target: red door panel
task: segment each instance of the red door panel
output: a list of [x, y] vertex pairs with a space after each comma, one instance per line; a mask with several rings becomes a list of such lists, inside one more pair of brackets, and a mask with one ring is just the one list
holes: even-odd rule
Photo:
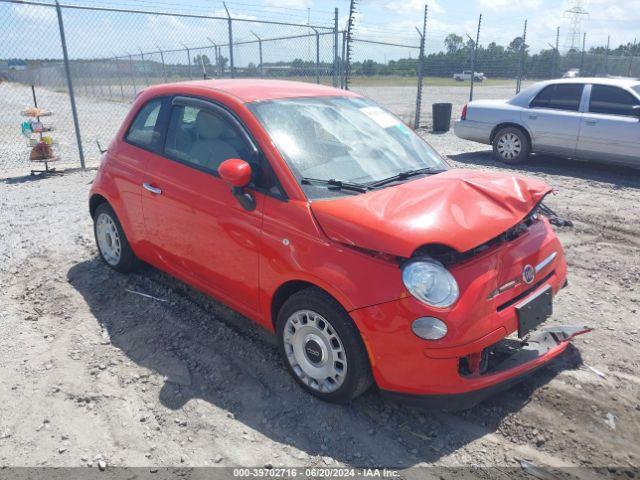
[[244, 209], [233, 196], [230, 188], [220, 178], [174, 161], [155, 155], [148, 168], [145, 182], [162, 191], [159, 195], [143, 189], [142, 200], [146, 237], [152, 244], [157, 260], [163, 264], [164, 268], [181, 277], [191, 278], [198, 284], [204, 284], [227, 304], [241, 303], [245, 310], [258, 311], [258, 261], [264, 197], [255, 191], [256, 209], [250, 212]]

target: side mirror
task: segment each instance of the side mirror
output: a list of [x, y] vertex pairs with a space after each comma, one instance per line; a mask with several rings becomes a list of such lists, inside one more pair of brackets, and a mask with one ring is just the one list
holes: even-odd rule
[[224, 161], [219, 165], [218, 172], [221, 178], [232, 187], [232, 193], [243, 207], [250, 212], [256, 208], [256, 202], [254, 196], [246, 189], [247, 185], [251, 182], [252, 174], [251, 166], [246, 161], [236, 158], [232, 158]]
[[245, 187], [250, 183], [252, 174], [251, 167], [246, 161], [235, 158], [225, 160], [221, 163], [218, 169], [218, 173], [223, 180], [235, 188], [241, 188]]

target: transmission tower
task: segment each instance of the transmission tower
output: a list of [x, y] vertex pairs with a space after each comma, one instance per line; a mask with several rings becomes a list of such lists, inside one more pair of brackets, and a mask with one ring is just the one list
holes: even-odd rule
[[568, 27], [563, 50], [565, 53], [571, 51], [578, 51], [581, 45], [582, 29], [582, 23], [589, 14], [585, 8], [587, 0], [572, 0], [570, 7], [564, 13], [568, 20]]

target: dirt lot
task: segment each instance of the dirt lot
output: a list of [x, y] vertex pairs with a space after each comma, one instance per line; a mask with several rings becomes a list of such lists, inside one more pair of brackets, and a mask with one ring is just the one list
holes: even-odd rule
[[[548, 203], [576, 226], [559, 230], [570, 265], [570, 285], [557, 298], [552, 323], [592, 325], [597, 330], [576, 340], [574, 349], [517, 387], [466, 412], [456, 414], [418, 410], [384, 400], [373, 390], [348, 407], [327, 405], [303, 393], [288, 376], [278, 358], [271, 337], [235, 313], [150, 267], [128, 276], [115, 273], [97, 260], [86, 199], [94, 171], [76, 172], [44, 180], [18, 176], [0, 183], [0, 466], [97, 466], [102, 460], [108, 466], [339, 466], [388, 466], [403, 469], [418, 466], [498, 466], [490, 475], [507, 478], [524, 458], [539, 466], [584, 468], [570, 473], [595, 477], [592, 467], [617, 466], [637, 477], [640, 460], [640, 339], [638, 313], [640, 306], [640, 173], [549, 158], [537, 158], [515, 171], [494, 163], [484, 147], [458, 140], [451, 134], [425, 136], [458, 167], [511, 171], [539, 177], [557, 189]], [[167, 301], [144, 298], [127, 290], [146, 293]], [[406, 470], [405, 477], [423, 478], [416, 470]]]

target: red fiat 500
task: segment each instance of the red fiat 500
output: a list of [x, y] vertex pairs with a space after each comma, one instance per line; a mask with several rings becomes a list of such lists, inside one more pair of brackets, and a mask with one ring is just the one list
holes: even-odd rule
[[307, 391], [327, 401], [350, 401], [375, 383], [384, 393], [404, 399], [462, 408], [515, 381], [563, 352], [571, 337], [586, 330], [582, 327], [541, 328], [540, 324], [551, 314], [553, 298], [567, 282], [564, 254], [541, 200], [552, 190], [540, 181], [505, 174], [451, 169], [433, 149], [393, 115], [359, 94], [327, 87], [294, 82], [247, 80], [214, 80], [155, 86], [142, 91], [105, 156], [90, 193], [90, 207], [99, 253], [108, 265], [121, 272], [131, 271], [141, 259], [211, 295], [275, 333], [283, 360], [295, 380]]

